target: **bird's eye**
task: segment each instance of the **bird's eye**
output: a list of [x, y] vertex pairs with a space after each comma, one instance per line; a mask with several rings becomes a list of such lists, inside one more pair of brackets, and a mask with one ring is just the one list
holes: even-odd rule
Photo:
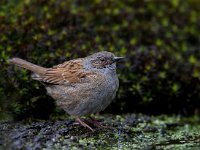
[[105, 58], [101, 57], [99, 58], [101, 61], [105, 61]]

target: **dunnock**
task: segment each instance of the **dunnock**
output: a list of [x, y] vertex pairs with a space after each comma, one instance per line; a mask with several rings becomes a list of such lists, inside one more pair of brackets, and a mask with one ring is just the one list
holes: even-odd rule
[[80, 119], [80, 116], [89, 115], [93, 113], [97, 113], [105, 109], [111, 102], [115, 96], [119, 85], [118, 77], [116, 73], [116, 62], [122, 59], [122, 57], [116, 57], [112, 52], [102, 51], [104, 52], [99, 52], [84, 58], [80, 58], [64, 62], [64, 63], [54, 66], [51, 68], [45, 68], [31, 63], [26, 61], [19, 58], [13, 58], [8, 60], [9, 62], [17, 65], [21, 67], [29, 70], [33, 72], [32, 78], [41, 82], [45, 85], [48, 94], [56, 100], [57, 105], [63, 109], [69, 114], [75, 116], [78, 122], [85, 127], [90, 128], [88, 129], [93, 130], [92, 128]]

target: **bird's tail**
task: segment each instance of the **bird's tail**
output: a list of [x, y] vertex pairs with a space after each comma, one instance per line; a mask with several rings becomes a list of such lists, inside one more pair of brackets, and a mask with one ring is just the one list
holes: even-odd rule
[[18, 58], [11, 58], [13, 59], [9, 59], [8, 62], [16, 65], [20, 67], [24, 68], [33, 72], [39, 75], [43, 75], [46, 71], [46, 68], [36, 65], [25, 60]]

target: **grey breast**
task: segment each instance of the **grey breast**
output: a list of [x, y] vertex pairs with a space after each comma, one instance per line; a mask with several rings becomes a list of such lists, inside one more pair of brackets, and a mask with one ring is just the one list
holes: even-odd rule
[[62, 85], [64, 86], [58, 85], [54, 85], [47, 87], [46, 86], [47, 92], [47, 93], [55, 99], [58, 106], [65, 110], [65, 111], [71, 115], [77, 116], [81, 116], [90, 114], [98, 112], [104, 110], [111, 102], [115, 96], [119, 85], [118, 77], [117, 76], [116, 71], [111, 71], [111, 73], [108, 69], [108, 72], [101, 73], [96, 76], [95, 75], [90, 77], [87, 82], [79, 83], [70, 86]]

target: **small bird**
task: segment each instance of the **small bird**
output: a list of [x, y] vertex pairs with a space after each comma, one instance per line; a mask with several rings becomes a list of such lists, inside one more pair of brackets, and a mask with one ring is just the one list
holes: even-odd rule
[[59, 107], [63, 109], [69, 114], [75, 117], [78, 122], [83, 126], [88, 128], [93, 131], [93, 130], [89, 125], [82, 121], [80, 117], [83, 116], [88, 115], [99, 112], [105, 109], [112, 101], [114, 99], [119, 86], [119, 82], [118, 77], [116, 71], [116, 62], [124, 58], [122, 57], [116, 57], [113, 53], [105, 51], [101, 51], [103, 52], [98, 52], [84, 58], [80, 58], [67, 61], [61, 64], [54, 66], [51, 68], [45, 68], [38, 65], [33, 64], [29, 62], [19, 58], [12, 58], [7, 61], [18, 66], [29, 70], [33, 72], [32, 77], [33, 79], [41, 82], [45, 85], [48, 95], [55, 99], [56, 103]]

